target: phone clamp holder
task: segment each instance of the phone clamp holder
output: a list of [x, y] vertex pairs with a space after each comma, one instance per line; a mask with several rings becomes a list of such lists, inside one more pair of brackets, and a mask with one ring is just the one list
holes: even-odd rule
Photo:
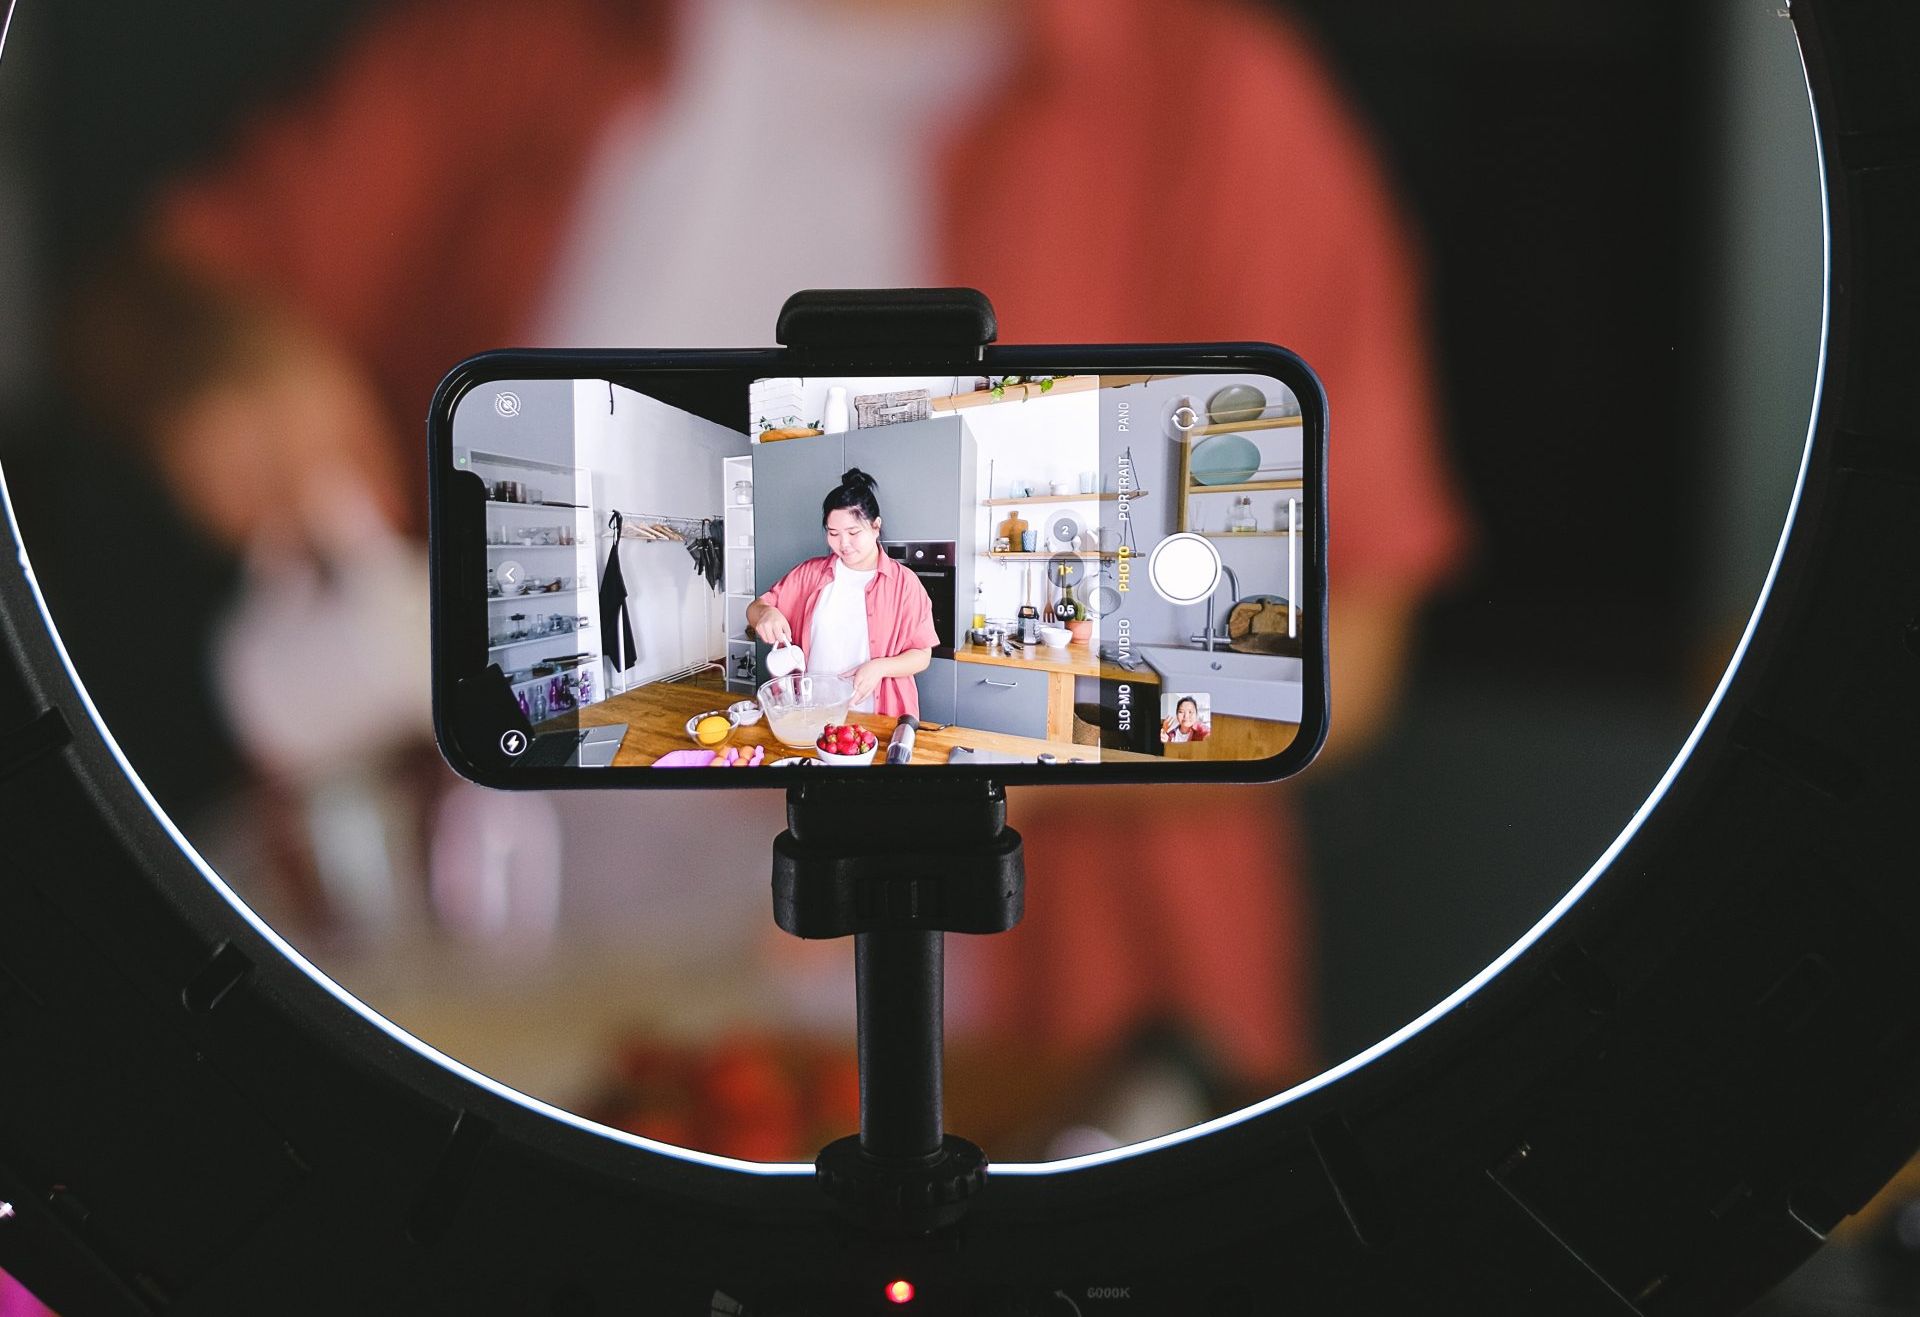
[[[871, 1229], [926, 1234], [955, 1223], [987, 1181], [987, 1158], [980, 1147], [943, 1129], [944, 935], [1002, 933], [1017, 924], [1024, 910], [1025, 872], [1021, 838], [1006, 826], [1005, 790], [989, 782], [905, 783], [866, 778], [802, 782], [788, 791], [788, 828], [774, 840], [773, 900], [776, 923], [790, 935], [811, 939], [852, 937], [855, 947], [861, 1130], [822, 1149], [816, 1159], [816, 1181], [833, 1201]], [[788, 299], [780, 314], [776, 336], [794, 352], [856, 353], [878, 365], [959, 349], [977, 352], [997, 334], [993, 309], [983, 294], [971, 289], [806, 290]]]
[[988, 1163], [980, 1147], [943, 1130], [944, 935], [949, 932], [992, 934], [1012, 929], [1024, 911], [1025, 876], [1022, 841], [1005, 823], [1005, 791], [988, 783], [942, 790], [885, 785], [806, 783], [788, 791], [788, 826], [774, 841], [773, 886], [775, 920], [786, 933], [809, 939], [852, 937], [855, 945], [861, 1131], [828, 1145], [816, 1158], [817, 1181], [833, 1200], [875, 1228], [923, 1234], [953, 1223], [985, 1183]]

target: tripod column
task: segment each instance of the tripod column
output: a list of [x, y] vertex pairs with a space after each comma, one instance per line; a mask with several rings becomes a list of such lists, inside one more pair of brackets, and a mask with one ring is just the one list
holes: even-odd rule
[[942, 1087], [944, 934], [938, 930], [860, 932], [855, 938], [860, 1094], [860, 1147], [869, 1156], [888, 1158], [923, 1158], [940, 1152], [943, 1133]]

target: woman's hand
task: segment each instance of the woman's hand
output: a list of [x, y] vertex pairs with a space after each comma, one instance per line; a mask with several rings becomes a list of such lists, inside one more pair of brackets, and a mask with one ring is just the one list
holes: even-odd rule
[[1177, 723], [1175, 718], [1169, 717], [1162, 720], [1160, 732], [1160, 740], [1164, 743], [1170, 743]]
[[788, 619], [775, 607], [766, 604], [753, 624], [756, 633], [761, 640], [771, 645], [792, 644], [792, 630]]
[[865, 702], [877, 689], [879, 682], [889, 675], [885, 668], [886, 660], [869, 660], [853, 670], [850, 676], [853, 683], [852, 705], [858, 705]]

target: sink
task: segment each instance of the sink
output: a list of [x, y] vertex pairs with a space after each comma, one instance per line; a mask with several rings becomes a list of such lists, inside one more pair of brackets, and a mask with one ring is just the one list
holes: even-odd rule
[[1208, 651], [1182, 646], [1139, 645], [1132, 650], [1161, 676], [1164, 692], [1207, 692], [1214, 713], [1298, 724], [1303, 702], [1303, 662], [1298, 657], [1245, 654], [1222, 650]]

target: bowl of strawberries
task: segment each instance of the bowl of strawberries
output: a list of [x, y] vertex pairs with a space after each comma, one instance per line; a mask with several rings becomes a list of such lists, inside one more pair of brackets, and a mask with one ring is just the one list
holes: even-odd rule
[[817, 759], [823, 764], [834, 766], [858, 766], [871, 764], [878, 746], [877, 736], [869, 729], [851, 724], [827, 723], [814, 743]]

